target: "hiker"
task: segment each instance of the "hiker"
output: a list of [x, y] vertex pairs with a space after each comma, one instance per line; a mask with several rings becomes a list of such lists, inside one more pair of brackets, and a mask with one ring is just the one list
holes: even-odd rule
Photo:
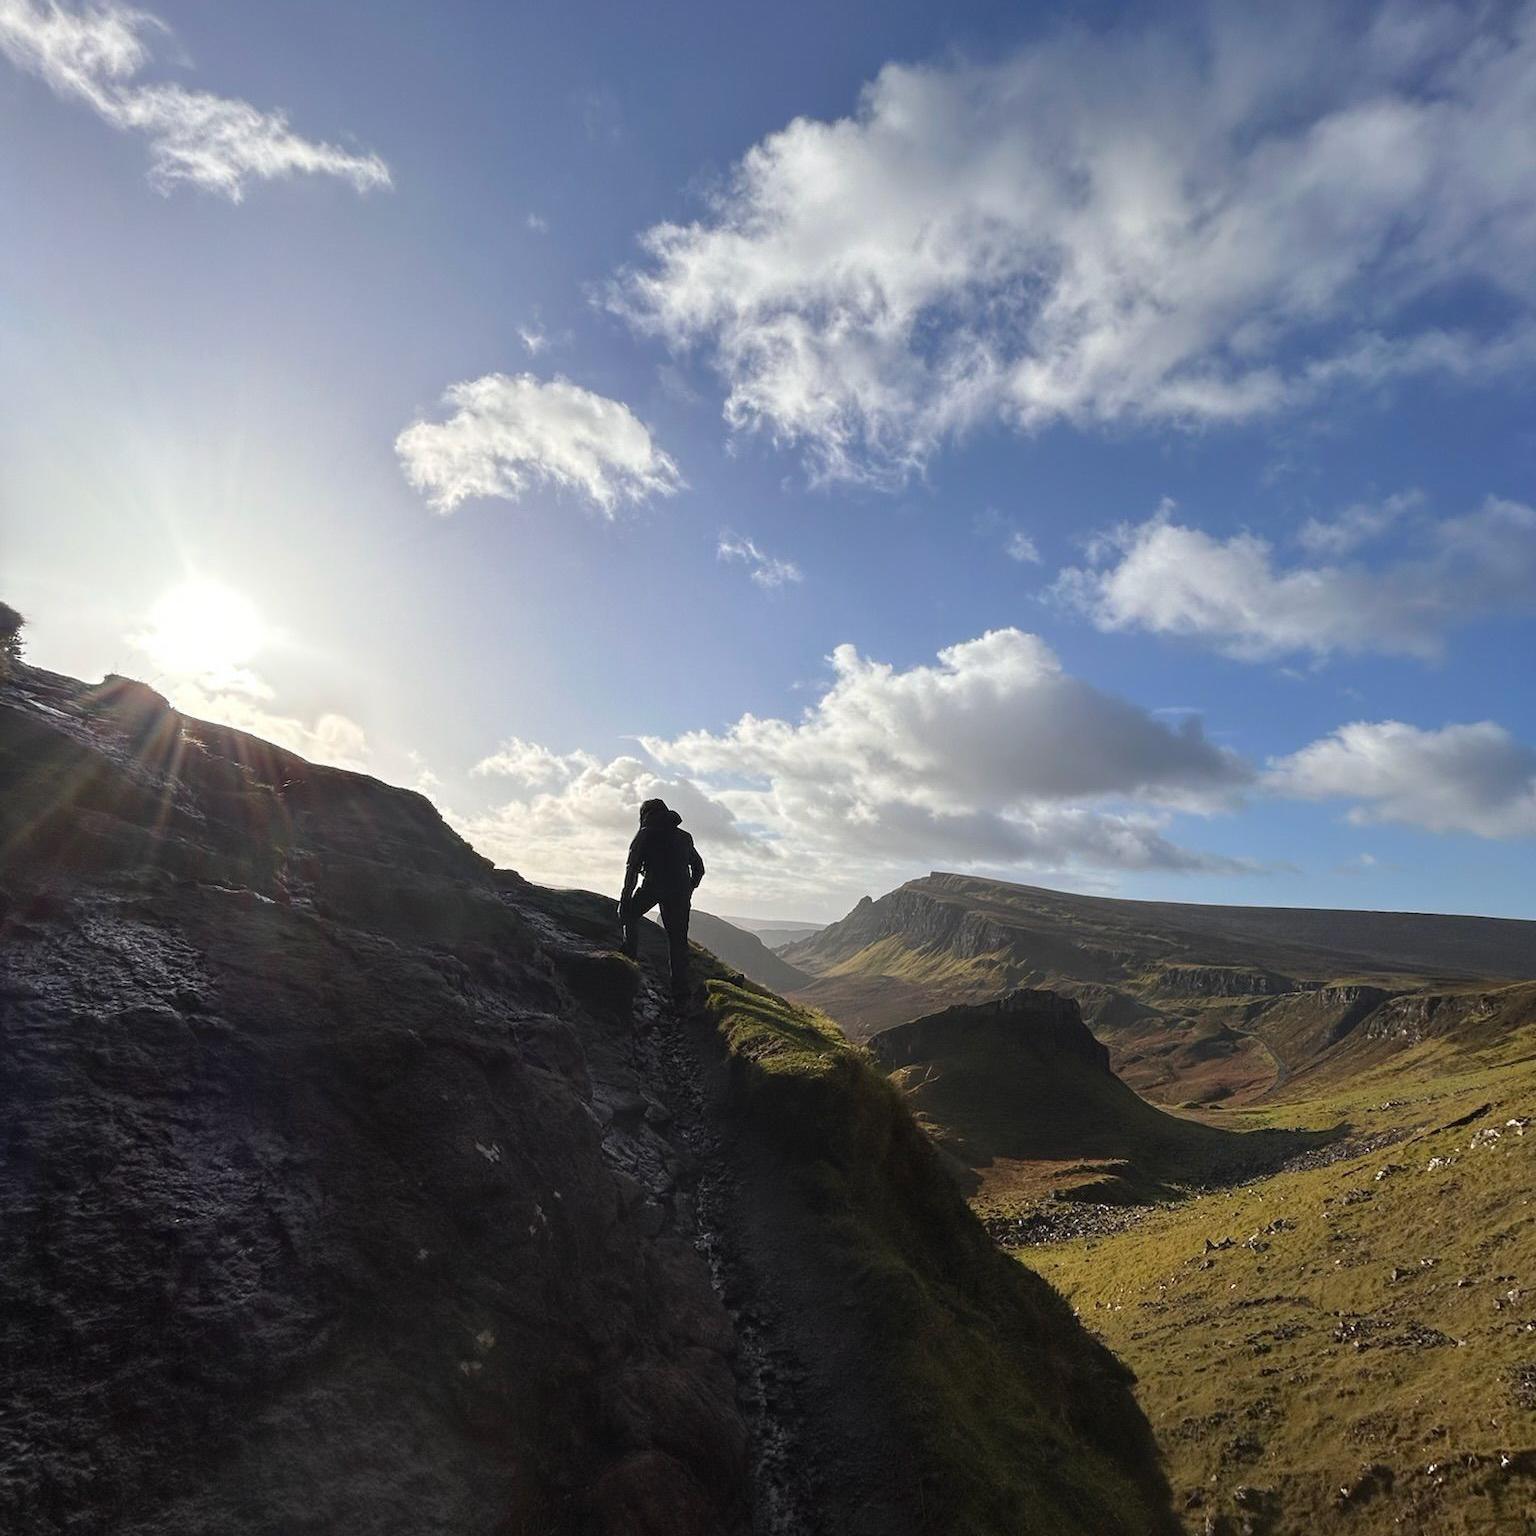
[[671, 984], [674, 998], [680, 1005], [687, 998], [688, 934], [692, 894], [704, 877], [705, 867], [689, 833], [681, 829], [681, 816], [659, 799], [649, 799], [640, 806], [640, 827], [629, 848], [623, 893], [619, 905], [623, 952], [631, 958], [637, 957], [640, 920], [657, 905], [669, 944]]

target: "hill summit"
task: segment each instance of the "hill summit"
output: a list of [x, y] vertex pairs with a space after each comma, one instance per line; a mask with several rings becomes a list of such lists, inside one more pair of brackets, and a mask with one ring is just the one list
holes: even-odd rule
[[1166, 1197], [1186, 1188], [1224, 1182], [1274, 1165], [1309, 1139], [1280, 1131], [1238, 1133], [1181, 1118], [1143, 1100], [1111, 1070], [1109, 1050], [1087, 1029], [1076, 1001], [1051, 992], [1022, 989], [983, 1003], [959, 1006], [876, 1033], [867, 1046], [937, 1143], [972, 1176], [961, 1180], [984, 1215], [1010, 1215], [1042, 1193], [1120, 1203]]

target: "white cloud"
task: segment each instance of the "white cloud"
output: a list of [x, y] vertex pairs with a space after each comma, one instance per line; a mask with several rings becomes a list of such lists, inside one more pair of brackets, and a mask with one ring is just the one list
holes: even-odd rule
[[1425, 730], [1396, 721], [1350, 723], [1290, 756], [1272, 762], [1263, 782], [1273, 793], [1294, 798], [1353, 801], [1348, 818], [1355, 823], [1400, 822], [1439, 832], [1469, 832], [1487, 839], [1536, 835], [1536, 749], [1518, 742], [1504, 727], [1489, 721]]
[[746, 564], [749, 568], [750, 579], [766, 591], [803, 581], [803, 573], [794, 562], [768, 555], [753, 540], [722, 532], [717, 547], [717, 557], [722, 561]]
[[709, 862], [711, 887], [734, 898], [787, 906], [811, 896], [830, 907], [933, 867], [964, 867], [1002, 874], [1141, 869], [1233, 872], [1251, 865], [1186, 849], [1167, 837], [1168, 808], [1214, 809], [1231, 803], [1252, 777], [1246, 763], [1206, 741], [1196, 720], [1173, 729], [1065, 674], [1039, 638], [1005, 629], [944, 650], [933, 664], [899, 671], [843, 646], [833, 655], [834, 680], [798, 722], [744, 716], [726, 730], [642, 740], [652, 764], [630, 756], [605, 763], [584, 752], [559, 753], [514, 738], [476, 768], [513, 779], [525, 792], [494, 811], [454, 822], [482, 851], [542, 880], [614, 886], [640, 800], [658, 794], [683, 813]]
[[1015, 530], [1010, 536], [1006, 545], [1006, 554], [1016, 562], [1037, 564], [1041, 562], [1041, 557], [1035, 540], [1025, 532]]
[[619, 503], [674, 493], [684, 485], [676, 466], [627, 405], [584, 389], [560, 377], [546, 383], [529, 374], [492, 374], [451, 386], [442, 397], [453, 413], [443, 422], [418, 420], [399, 434], [395, 446], [407, 479], [442, 514], [451, 513], [463, 500], [479, 496], [519, 500], [537, 483], [580, 494], [610, 517]]
[[176, 709], [194, 718], [232, 727], [278, 745], [312, 762], [358, 771], [367, 771], [371, 753], [363, 728], [347, 716], [334, 712], [323, 713], [312, 723], [264, 708], [247, 693], [210, 691], [194, 680], [182, 679], [168, 685], [169, 698]]
[[521, 784], [526, 792], [490, 810], [470, 815], [448, 815], [450, 821], [481, 853], [539, 883], [617, 890], [622, 880], [625, 851], [636, 829], [639, 804], [652, 797], [662, 798], [680, 812], [700, 843], [712, 873], [721, 865], [752, 868], [772, 856], [763, 844], [748, 837], [731, 810], [691, 783], [657, 773], [655, 768], [627, 755], [605, 763], [583, 752], [559, 753], [515, 739], [474, 771], [505, 774]]
[[[1406, 0], [1371, 7], [1206, 7], [1173, 29], [1070, 30], [998, 64], [886, 65], [846, 119], [798, 119], [751, 148], [697, 222], [658, 224], [643, 235], [644, 259], [614, 282], [609, 304], [675, 349], [702, 348], [727, 384], [727, 421], [802, 448], [815, 476], [891, 483], [918, 469], [945, 439], [994, 420], [1025, 429], [1056, 421], [1224, 422], [1275, 409], [1329, 387], [1433, 370], [1473, 376], [1536, 357], [1535, 172], [1527, 141], [1536, 88], [1536, 8], [1512, 5], [1493, 23], [1476, 7], [1427, 9]], [[1457, 284], [1499, 296], [1480, 329], [1446, 330], [1433, 299]]]
[[139, 78], [153, 60], [148, 40], [168, 31], [155, 16], [110, 0], [80, 9], [49, 0], [0, 0], [0, 51], [17, 67], [42, 78], [59, 97], [84, 102], [115, 129], [144, 134], [150, 146], [152, 183], [164, 191], [186, 183], [240, 202], [250, 181], [278, 179], [297, 174], [331, 175], [345, 180], [360, 192], [392, 184], [388, 167], [377, 155], [356, 153], [294, 134], [282, 111], [261, 111], [248, 103], [168, 83], [145, 83]]
[[745, 715], [725, 733], [692, 732], [671, 740], [641, 738], [656, 760], [695, 772], [820, 785], [855, 784], [863, 801], [911, 801], [941, 813], [999, 812], [1025, 803], [1076, 801], [1119, 794], [1184, 805], [1200, 797], [1228, 794], [1250, 776], [1238, 758], [1206, 741], [1197, 718], [1170, 729], [1138, 707], [1065, 674], [1052, 650], [1038, 637], [1010, 627], [941, 650], [936, 663], [899, 671], [844, 644], [831, 655], [835, 680], [799, 723]]
[[541, 328], [536, 325], [518, 327], [518, 335], [526, 351], [532, 356], [536, 356], [549, 345], [548, 337]]
[[1413, 553], [1380, 566], [1348, 563], [1278, 567], [1270, 543], [1249, 532], [1222, 539], [1173, 521], [1167, 508], [1145, 523], [1123, 526], [1090, 548], [1090, 558], [1113, 563], [1064, 570], [1054, 590], [1107, 631], [1135, 629], [1206, 639], [1230, 655], [1252, 660], [1299, 653], [1372, 652], [1429, 657], [1439, 653], [1448, 630], [1496, 612], [1536, 609], [1536, 511], [1521, 504], [1490, 497], [1479, 511], [1422, 528]]
[[1325, 558], [1341, 558], [1388, 531], [1406, 514], [1422, 506], [1425, 499], [1421, 491], [1412, 490], [1391, 495], [1378, 502], [1363, 502], [1352, 505], [1332, 519], [1309, 518], [1298, 532], [1298, 541], [1309, 554]]
[[547, 233], [550, 227], [547, 219], [536, 212], [529, 212], [526, 217], [525, 222], [526, 227], [534, 233], [543, 234]]
[[584, 752], [557, 754], [541, 745], [512, 736], [494, 752], [478, 762], [470, 769], [473, 775], [506, 777], [527, 788], [550, 788], [577, 777], [583, 770], [599, 766], [597, 759]]

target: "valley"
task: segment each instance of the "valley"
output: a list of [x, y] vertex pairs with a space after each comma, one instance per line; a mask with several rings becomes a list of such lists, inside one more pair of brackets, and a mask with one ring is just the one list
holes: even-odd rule
[[1536, 1512], [1536, 1231], [1530, 1118], [1536, 1110], [1536, 1035], [1524, 1028], [1493, 1049], [1469, 1051], [1445, 1040], [1431, 1042], [1325, 1096], [1236, 1113], [1239, 1126], [1349, 1123], [1355, 1154], [1156, 1208], [1120, 1232], [1018, 1248], [1019, 1256], [1059, 1285], [1083, 1318], [1136, 1372], [1189, 1532], [1462, 1532], [1521, 1529]]
[[858, 908], [785, 956], [816, 977], [802, 993], [841, 1019], [891, 1077], [997, 1241], [1063, 1290], [1081, 1319], [1133, 1369], [1174, 1486], [1176, 1506], [1190, 1536], [1523, 1530], [1536, 1511], [1536, 1041], [1536, 924], [1430, 915], [1217, 908], [1113, 901], [936, 874]]

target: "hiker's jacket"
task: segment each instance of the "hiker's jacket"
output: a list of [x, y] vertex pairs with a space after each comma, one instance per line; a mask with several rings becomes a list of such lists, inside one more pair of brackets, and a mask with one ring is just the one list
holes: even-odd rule
[[633, 890], [637, 878], [643, 878], [648, 885], [659, 892], [684, 896], [689, 895], [704, 877], [705, 867], [690, 834], [681, 828], [681, 815], [668, 809], [649, 815], [630, 844], [626, 870], [625, 892]]

